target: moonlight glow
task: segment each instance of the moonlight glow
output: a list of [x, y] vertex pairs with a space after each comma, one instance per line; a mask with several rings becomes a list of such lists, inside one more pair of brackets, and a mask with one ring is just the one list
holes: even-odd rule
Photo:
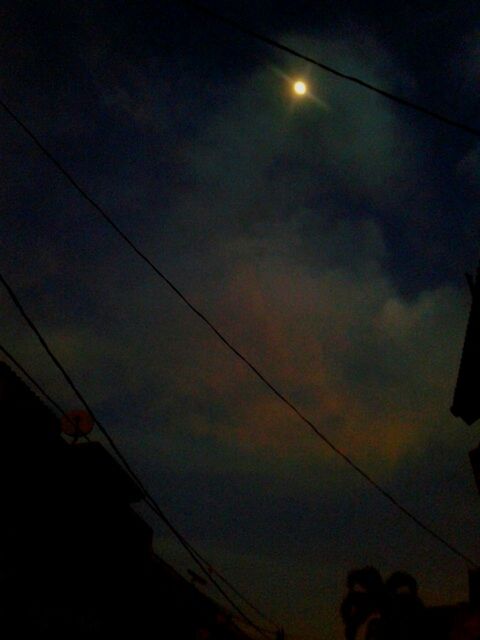
[[303, 95], [307, 92], [307, 88], [306, 84], [302, 81], [299, 80], [294, 83], [293, 87], [294, 91], [297, 95]]

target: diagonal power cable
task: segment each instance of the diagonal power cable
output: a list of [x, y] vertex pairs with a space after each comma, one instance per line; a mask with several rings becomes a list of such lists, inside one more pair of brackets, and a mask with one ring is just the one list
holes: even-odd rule
[[228, 17], [200, 3], [190, 0], [177, 0], [177, 3], [188, 6], [198, 12], [209, 17], [261, 42], [311, 64], [334, 76], [362, 87], [402, 106], [416, 111], [447, 125], [453, 127], [476, 137], [480, 137], [480, 129], [471, 126], [444, 115], [428, 107], [419, 104], [411, 99], [400, 96], [352, 75], [347, 74], [278, 41], [258, 32], [246, 25], [234, 19]]
[[[78, 426], [75, 422], [59, 404], [38, 382], [23, 366], [14, 355], [1, 344], [0, 345], [0, 352], [4, 354], [7, 358], [37, 390], [44, 399], [51, 404], [54, 409], [56, 409], [60, 416], [72, 424], [76, 432]], [[88, 435], [83, 434], [83, 436], [88, 442], [89, 438]]]
[[[65, 416], [66, 412], [51, 396], [34, 378], [21, 364], [18, 359], [14, 357], [12, 353], [8, 350], [0, 343], [0, 352], [4, 354], [25, 377], [50, 404], [59, 412], [60, 416]], [[71, 423], [75, 426], [74, 422]]]
[[[246, 604], [262, 618], [268, 622], [274, 627], [278, 628], [278, 624], [264, 613], [248, 599], [229, 581], [206, 560], [194, 547], [187, 543], [190, 549], [203, 563], [210, 574], [212, 573], [218, 577], [234, 594]], [[58, 411], [60, 415], [68, 419], [68, 413], [59, 404], [38, 382], [26, 369], [18, 360], [7, 348], [0, 344], [0, 350], [24, 376], [51, 405]], [[75, 421], [70, 420], [73, 426], [76, 427]], [[271, 631], [262, 629], [268, 633], [274, 633]]]
[[[349, 466], [379, 493], [396, 508], [443, 546], [471, 566], [480, 568], [474, 561], [421, 520], [384, 488], [349, 456], [339, 448], [292, 402], [245, 356], [228, 339], [187, 297], [128, 236], [115, 222], [102, 206], [88, 194], [72, 175], [62, 164], [43, 144], [28, 126], [6, 105], [4, 101], [0, 99], [0, 105], [23, 130], [47, 158], [51, 161], [58, 170], [78, 192], [117, 233], [140, 259], [148, 265], [153, 271], [216, 336], [224, 345], [254, 373], [256, 377], [318, 437]], [[49, 354], [92, 416], [93, 414], [67, 374], [39, 334], [36, 328], [22, 311], [23, 315]], [[15, 295], [2, 276], [0, 276], [2, 282], [9, 292], [16, 305], [21, 309]], [[105, 434], [112, 447], [116, 450], [115, 445], [109, 436]], [[133, 473], [125, 459], [124, 465]]]
[[[96, 416], [91, 407], [66, 370], [53, 352], [36, 325], [29, 316], [13, 290], [2, 274], [0, 272], [0, 282], [4, 287], [12, 301], [50, 358], [61, 373], [68, 384], [92, 418], [116, 455], [132, 479], [143, 493], [145, 502], [164, 523], [177, 539], [207, 578], [244, 621], [264, 637], [268, 637], [267, 632], [254, 623], [236, 604], [229, 596], [214, 577], [202, 557], [178, 530], [173, 524], [160, 507], [153, 496], [149, 492], [126, 458], [120, 450], [104, 425]], [[262, 617], [267, 618], [263, 613]]]

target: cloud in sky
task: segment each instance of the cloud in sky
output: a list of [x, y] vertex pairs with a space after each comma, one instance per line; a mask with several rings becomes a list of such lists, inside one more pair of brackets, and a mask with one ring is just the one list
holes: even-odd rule
[[[468, 437], [447, 417], [467, 311], [467, 296], [445, 279], [410, 283], [410, 254], [405, 252], [404, 230], [428, 256], [429, 242], [419, 209], [409, 206], [420, 188], [428, 202], [436, 177], [423, 169], [432, 142], [418, 139], [408, 118], [385, 102], [312, 71], [309, 81], [330, 108], [306, 101], [294, 107], [274, 67], [284, 63], [286, 75], [300, 68], [275, 56], [251, 68], [226, 73], [226, 62], [202, 75], [202, 58], [167, 58], [165, 52], [150, 52], [146, 60], [95, 32], [94, 42], [83, 40], [74, 57], [93, 95], [76, 103], [74, 91], [65, 78], [38, 100], [38, 84], [30, 89], [23, 73], [21, 95], [27, 96], [47, 139], [136, 241], [235, 344], [336, 443], [399, 496], [467, 546], [473, 546], [474, 531], [463, 505], [475, 495], [462, 470], [458, 481], [448, 480], [468, 446]], [[0, 221], [9, 275], [55, 349], [155, 491], [191, 536], [248, 588], [252, 573], [258, 595], [272, 593], [272, 606], [280, 618], [287, 601], [293, 625], [305, 616], [324, 629], [333, 628], [345, 573], [356, 564], [375, 562], [422, 573], [429, 593], [435, 592], [435, 570], [451, 580], [451, 597], [462, 597], [457, 565], [399, 518], [267, 391], [89, 211], [23, 142], [9, 156], [11, 170], [3, 182], [2, 200], [9, 204], [9, 214]], [[350, 36], [308, 39], [285, 35], [296, 45], [382, 83], [393, 68], [406, 83], [413, 81], [369, 32], [358, 31]], [[74, 403], [0, 293], [4, 334], [25, 362], [68, 404]], [[447, 235], [439, 247], [446, 263], [452, 258]], [[431, 498], [438, 486], [448, 493], [445, 500]], [[63, 107], [60, 122], [50, 116], [61, 103]], [[405, 271], [392, 268], [394, 254]], [[159, 548], [171, 549], [159, 533]], [[400, 284], [411, 284], [408, 297]], [[419, 496], [416, 481], [426, 488]]]

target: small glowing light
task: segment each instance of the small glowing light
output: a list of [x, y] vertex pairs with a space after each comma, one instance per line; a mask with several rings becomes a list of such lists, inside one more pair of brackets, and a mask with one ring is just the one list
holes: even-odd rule
[[307, 86], [304, 82], [299, 80], [295, 82], [293, 86], [294, 90], [297, 95], [303, 95], [305, 94], [307, 90]]

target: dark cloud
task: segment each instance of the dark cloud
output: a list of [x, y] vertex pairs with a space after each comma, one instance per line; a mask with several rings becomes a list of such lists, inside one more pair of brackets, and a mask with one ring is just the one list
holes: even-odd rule
[[[468, 306], [461, 274], [473, 253], [472, 245], [459, 252], [475, 211], [470, 189], [478, 165], [475, 149], [387, 102], [212, 27], [191, 31], [191, 18], [180, 9], [141, 10], [65, 6], [57, 13], [50, 8], [23, 21], [26, 4], [9, 8], [1, 47], [12, 66], [3, 69], [2, 86], [43, 138], [132, 237], [245, 354], [334, 441], [437, 530], [474, 554], [477, 523], [469, 513], [476, 495], [465, 461], [473, 438], [448, 415]], [[6, 152], [1, 184], [0, 243], [5, 271], [56, 351], [167, 510], [198, 546], [250, 595], [305, 638], [341, 637], [337, 611], [348, 569], [374, 563], [385, 572], [403, 568], [416, 574], [429, 602], [464, 598], [464, 568], [377, 495], [265, 389], [122, 243], [4, 118], [0, 132]], [[401, 50], [394, 36], [384, 37], [385, 22], [373, 3], [314, 29], [307, 18], [317, 10], [284, 4], [284, 25], [276, 11], [272, 27], [285, 42], [378, 84], [414, 93], [423, 84], [424, 70], [411, 65], [414, 50]], [[1, 292], [2, 339], [66, 406], [77, 405]], [[284, 78], [306, 73], [315, 99], [293, 103]], [[184, 569], [187, 563], [158, 528], [158, 550]], [[471, 30], [454, 22], [448, 51], [457, 51]], [[254, 10], [259, 25], [267, 24], [268, 11]]]

